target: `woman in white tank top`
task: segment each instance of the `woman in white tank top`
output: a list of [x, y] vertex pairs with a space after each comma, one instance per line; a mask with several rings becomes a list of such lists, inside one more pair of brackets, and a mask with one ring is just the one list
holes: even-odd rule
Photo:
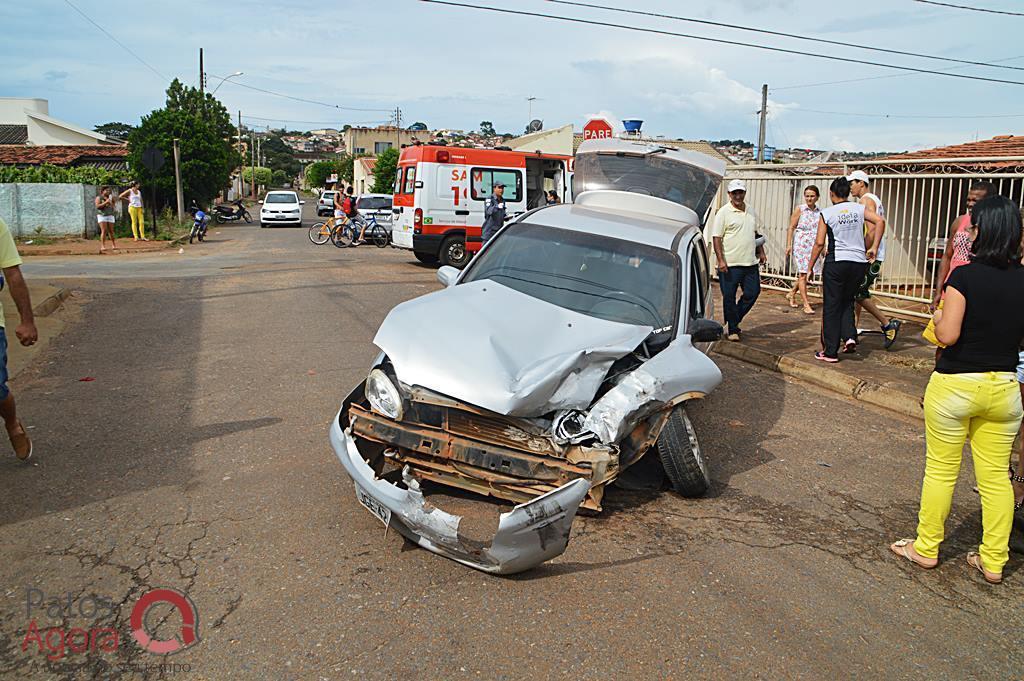
[[119, 195], [120, 200], [129, 200], [129, 212], [134, 240], [149, 241], [145, 236], [144, 214], [140, 184], [136, 181], [126, 190]]

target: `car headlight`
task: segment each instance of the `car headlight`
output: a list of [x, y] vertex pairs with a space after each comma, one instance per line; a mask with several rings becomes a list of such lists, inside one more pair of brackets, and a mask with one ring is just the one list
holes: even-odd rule
[[365, 394], [373, 409], [393, 420], [401, 420], [403, 413], [402, 398], [396, 386], [382, 370], [373, 368], [366, 381]]

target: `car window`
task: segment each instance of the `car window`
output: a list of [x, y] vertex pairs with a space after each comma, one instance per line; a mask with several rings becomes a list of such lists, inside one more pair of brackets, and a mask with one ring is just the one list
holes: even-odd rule
[[288, 194], [276, 194], [272, 193], [266, 195], [265, 203], [297, 203], [297, 199], [294, 195]]
[[473, 261], [461, 283], [489, 279], [531, 296], [574, 311], [603, 319], [664, 329], [675, 326], [679, 285], [678, 260], [670, 251], [634, 242], [529, 223], [512, 223]]
[[393, 194], [397, 194], [401, 193], [401, 189], [403, 180], [403, 173], [406, 168], [399, 167], [396, 172], [395, 180], [393, 188]]
[[690, 263], [690, 283], [689, 318], [694, 319], [704, 317], [706, 313], [705, 302], [709, 284], [706, 250], [702, 239], [695, 239], [691, 250]]
[[402, 189], [402, 193], [407, 194], [414, 194], [416, 174], [416, 166], [409, 166], [406, 170]]
[[357, 203], [357, 208], [361, 210], [373, 210], [392, 209], [392, 199], [384, 197], [361, 197]]
[[522, 176], [517, 170], [485, 168], [473, 168], [471, 172], [471, 199], [483, 201], [491, 196], [494, 184], [500, 182], [506, 185], [503, 196], [506, 202], [517, 202], [521, 200], [522, 190]]
[[618, 190], [653, 196], [671, 201], [691, 209], [699, 216], [704, 216], [711, 204], [717, 191], [719, 180], [717, 176], [700, 168], [656, 155], [645, 156], [604, 154], [591, 152], [578, 155], [575, 162], [575, 171], [573, 179], [573, 197], [587, 190]]

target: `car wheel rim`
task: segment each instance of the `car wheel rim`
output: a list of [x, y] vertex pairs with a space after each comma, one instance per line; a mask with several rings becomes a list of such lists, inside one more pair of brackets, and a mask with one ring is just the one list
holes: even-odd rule
[[463, 244], [459, 242], [455, 242], [448, 249], [448, 260], [454, 263], [461, 262], [465, 257], [465, 248]]

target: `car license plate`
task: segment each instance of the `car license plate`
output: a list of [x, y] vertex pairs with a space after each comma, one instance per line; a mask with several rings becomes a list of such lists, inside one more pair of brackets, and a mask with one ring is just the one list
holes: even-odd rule
[[387, 508], [362, 489], [356, 484], [355, 488], [358, 501], [368, 510], [382, 521], [386, 527], [390, 525], [391, 510]]

